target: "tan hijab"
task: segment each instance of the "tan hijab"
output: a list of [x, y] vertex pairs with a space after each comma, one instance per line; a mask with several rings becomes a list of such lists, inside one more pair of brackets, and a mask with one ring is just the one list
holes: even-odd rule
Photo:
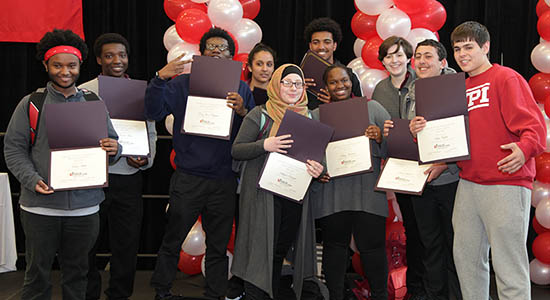
[[304, 85], [302, 95], [298, 101], [294, 105], [290, 105], [283, 101], [280, 96], [280, 83], [282, 75], [285, 69], [290, 66], [294, 66], [300, 70], [300, 75], [303, 81], [304, 77], [303, 73], [299, 67], [293, 64], [284, 64], [275, 70], [267, 88], [268, 100], [266, 104], [266, 108], [269, 116], [273, 119], [274, 123], [270, 131], [269, 136], [274, 136], [277, 132], [285, 112], [288, 109], [308, 117], [307, 95]]

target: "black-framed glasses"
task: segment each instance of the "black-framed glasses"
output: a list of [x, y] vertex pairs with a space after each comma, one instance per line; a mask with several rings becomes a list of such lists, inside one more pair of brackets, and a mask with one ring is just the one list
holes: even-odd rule
[[212, 51], [216, 48], [220, 49], [219, 50], [219, 51], [223, 51], [222, 52], [228, 49], [229, 47], [228, 45], [222, 44], [206, 44], [206, 49]]
[[299, 81], [294, 82], [283, 80], [282, 80], [279, 82], [283, 85], [282, 86], [289, 88], [293, 85], [297, 88], [295, 89], [299, 89], [303, 88], [304, 84], [303, 82]]

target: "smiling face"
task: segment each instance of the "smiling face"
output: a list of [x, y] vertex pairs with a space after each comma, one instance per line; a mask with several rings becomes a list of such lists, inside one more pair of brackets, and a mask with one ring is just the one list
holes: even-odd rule
[[488, 59], [487, 55], [489, 51], [490, 42], [487, 42], [480, 47], [475, 40], [471, 39], [466, 40], [468, 41], [455, 42], [453, 46], [454, 57], [456, 62], [462, 70], [462, 71], [466, 72], [471, 76], [479, 75], [491, 67], [491, 64]]
[[321, 57], [331, 63], [334, 63], [333, 58], [333, 54], [337, 47], [337, 43], [334, 40], [331, 32], [326, 31], [314, 32], [311, 37], [311, 41], [309, 45], [310, 50], [314, 52]]
[[126, 47], [122, 44], [118, 43], [109, 43], [102, 45], [100, 57], [96, 57], [97, 63], [101, 66], [103, 75], [117, 77], [123, 77], [128, 67], [128, 56]]
[[287, 104], [293, 105], [301, 98], [304, 92], [303, 80], [298, 74], [294, 73], [290, 73], [284, 77], [281, 81], [280, 86], [280, 96], [283, 101]]
[[327, 77], [326, 86], [329, 93], [332, 101], [339, 101], [349, 99], [351, 96], [352, 87], [352, 83], [348, 73], [344, 68], [337, 67], [332, 69], [327, 73]]
[[80, 61], [78, 57], [72, 54], [66, 53], [60, 53], [54, 55], [48, 59], [48, 61], [43, 63], [50, 79], [53, 83], [55, 89], [66, 95], [74, 92], [75, 83], [79, 77], [80, 65]]
[[227, 59], [231, 59], [232, 57], [227, 40], [221, 37], [212, 37], [206, 40], [204, 52], [203, 51], [202, 55], [211, 57]]
[[415, 54], [415, 72], [419, 78], [425, 78], [432, 77], [440, 75], [442, 70], [446, 63], [446, 59], [440, 60], [437, 52], [436, 48], [432, 46], [423, 45], [418, 47], [417, 48]]
[[396, 44], [389, 48], [386, 55], [383, 59], [382, 62], [387, 71], [389, 72], [392, 77], [399, 77], [403, 75], [407, 72], [407, 65], [411, 59], [408, 59], [402, 47]]
[[252, 75], [252, 80], [260, 84], [267, 84], [271, 78], [274, 71], [274, 59], [271, 53], [267, 51], [258, 51], [254, 56], [252, 61], [252, 65], [248, 67]]

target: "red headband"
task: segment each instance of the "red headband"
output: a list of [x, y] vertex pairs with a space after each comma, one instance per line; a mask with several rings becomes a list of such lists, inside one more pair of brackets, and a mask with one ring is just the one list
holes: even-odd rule
[[62, 46], [57, 46], [50, 49], [45, 53], [44, 57], [44, 61], [46, 61], [54, 55], [61, 53], [67, 53], [72, 54], [78, 57], [81, 62], [82, 60], [82, 56], [80, 51], [76, 48], [71, 46], [65, 45], [60, 45]]

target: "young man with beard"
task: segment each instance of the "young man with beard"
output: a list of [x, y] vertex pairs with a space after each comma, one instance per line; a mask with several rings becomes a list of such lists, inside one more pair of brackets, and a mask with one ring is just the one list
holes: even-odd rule
[[[308, 43], [309, 49], [333, 65], [344, 65], [334, 58], [334, 52], [342, 39], [342, 33], [340, 25], [333, 20], [327, 17], [315, 19], [308, 24], [304, 31], [304, 38]], [[308, 107], [311, 111], [323, 103], [327, 103], [331, 101], [328, 91], [323, 89], [322, 93], [315, 94], [312, 91], [308, 90]], [[351, 79], [352, 83], [352, 95], [355, 97], [359, 97], [363, 96], [360, 82], [356, 74], [352, 72], [353, 75]], [[306, 86], [312, 86], [323, 83], [315, 83], [313, 79], [309, 78], [306, 78]]]
[[[45, 118], [40, 116], [34, 141], [31, 141], [31, 127], [29, 117], [29, 102], [32, 95], [27, 95], [20, 101], [11, 118], [4, 140], [4, 154], [8, 168], [21, 183], [21, 193], [19, 199], [22, 226], [25, 234], [26, 261], [27, 265], [21, 299], [51, 299], [50, 271], [57, 253], [62, 275], [62, 293], [64, 299], [84, 299], [86, 291], [86, 277], [88, 266], [87, 254], [95, 243], [99, 229], [99, 206], [104, 198], [103, 190], [99, 188], [59, 191], [54, 191], [45, 183], [50, 162], [49, 148]], [[38, 91], [45, 94], [43, 104], [86, 101], [84, 91], [75, 87], [80, 71], [80, 67], [88, 52], [87, 46], [82, 39], [71, 31], [55, 29], [51, 32], [46, 33], [37, 45], [37, 57], [43, 64], [50, 79], [45, 89]], [[108, 153], [110, 164], [118, 159], [122, 148], [118, 145], [117, 136], [108, 118], [108, 137], [97, 142]]]
[[[109, 236], [109, 246], [112, 254], [110, 258], [110, 276], [109, 285], [105, 292], [109, 299], [127, 299], [132, 295], [143, 212], [142, 189], [142, 171], [151, 167], [155, 156], [157, 135], [154, 121], [147, 121], [147, 126], [151, 156], [143, 158], [139, 157], [127, 157], [119, 159], [115, 164], [109, 167], [109, 187], [105, 189], [105, 201], [100, 204], [100, 233], [98, 239], [89, 256], [89, 264], [88, 283], [86, 299], [99, 299], [101, 295], [101, 276], [96, 266], [96, 252], [105, 235]], [[98, 37], [93, 45], [97, 63], [101, 66], [101, 75], [130, 79], [126, 72], [128, 66], [129, 44], [124, 37], [116, 33], [107, 33]], [[79, 86], [98, 94], [98, 79], [96, 78]]]
[[[254, 106], [254, 101], [249, 87], [241, 80], [238, 91], [227, 91], [227, 105], [235, 111], [230, 141], [180, 133], [189, 93], [189, 75], [185, 74], [174, 77], [182, 72], [185, 65], [191, 60], [183, 61], [179, 58], [172, 61], [159, 70], [148, 86], [145, 99], [146, 117], [156, 120], [160, 120], [169, 114], [174, 114], [173, 137], [173, 144], [176, 154], [175, 162], [177, 167], [171, 179], [168, 215], [168, 222], [150, 285], [156, 290], [156, 299], [183, 299], [182, 296], [172, 295], [170, 291], [176, 273], [181, 245], [200, 213], [202, 217], [202, 225], [207, 237], [207, 245], [205, 265], [206, 281], [205, 296], [209, 299], [224, 299], [227, 287], [228, 261], [226, 250], [232, 229], [235, 207], [235, 196], [237, 184], [236, 175], [232, 170], [231, 146], [242, 122], [243, 118]], [[226, 31], [217, 27], [211, 29], [202, 36], [199, 47], [202, 55], [224, 59], [231, 59], [235, 53], [235, 42]]]

